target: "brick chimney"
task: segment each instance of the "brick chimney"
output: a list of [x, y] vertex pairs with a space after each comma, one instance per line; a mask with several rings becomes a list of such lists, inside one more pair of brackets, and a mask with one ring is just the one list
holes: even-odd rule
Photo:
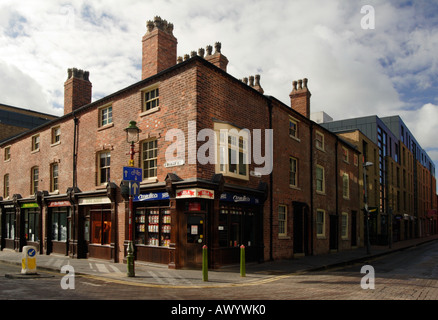
[[147, 27], [147, 32], [142, 39], [142, 80], [154, 75], [166, 69], [175, 65], [177, 60], [177, 40], [173, 34], [173, 24], [169, 23], [165, 20], [162, 20], [160, 17], [156, 16], [153, 21], [148, 21], [146, 25]]
[[292, 91], [289, 96], [291, 101], [291, 108], [305, 116], [306, 118], [310, 118], [310, 100], [311, 94], [307, 87], [308, 79], [305, 78], [297, 81], [293, 81], [293, 87]]
[[74, 68], [70, 68], [68, 71], [68, 78], [64, 84], [64, 115], [70, 113], [78, 108], [87, 104], [91, 103], [92, 97], [92, 85], [89, 79], [89, 72], [81, 70]]
[[215, 46], [215, 52], [216, 53], [212, 54], [212, 46], [208, 45], [206, 49], [207, 53], [205, 59], [211, 63], [215, 65], [225, 71], [227, 71], [228, 59], [222, 54], [221, 53], [221, 43], [216, 41]]

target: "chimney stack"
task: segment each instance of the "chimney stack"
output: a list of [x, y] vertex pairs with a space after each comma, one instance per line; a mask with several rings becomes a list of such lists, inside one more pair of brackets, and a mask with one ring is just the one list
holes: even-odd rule
[[225, 71], [227, 71], [228, 59], [222, 54], [221, 53], [221, 43], [216, 41], [215, 46], [215, 52], [216, 53], [212, 54], [212, 48], [210, 45], [206, 47], [207, 55], [205, 58], [206, 60], [220, 68]]
[[159, 16], [155, 16], [154, 21], [148, 21], [146, 25], [147, 27], [147, 32], [142, 39], [142, 80], [154, 75], [164, 70], [173, 66], [177, 63], [177, 40], [173, 34], [173, 24], [169, 23], [165, 20], [162, 20]]
[[92, 85], [89, 79], [89, 72], [87, 71], [80, 70], [76, 68], [68, 68], [68, 78], [64, 84], [64, 115], [70, 113], [75, 110], [87, 104], [91, 103], [92, 97]]
[[310, 100], [311, 94], [307, 86], [308, 79], [305, 78], [297, 81], [293, 81], [293, 88], [290, 94], [291, 108], [305, 116], [306, 118], [310, 118]]

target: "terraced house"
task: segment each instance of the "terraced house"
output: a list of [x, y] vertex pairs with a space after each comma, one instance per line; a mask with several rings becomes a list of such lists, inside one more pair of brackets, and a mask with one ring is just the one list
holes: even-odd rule
[[[363, 218], [359, 201], [359, 168], [362, 164], [360, 154], [355, 146], [310, 119], [310, 93], [307, 79], [291, 81], [290, 106], [264, 93], [259, 75], [238, 79], [227, 73], [228, 59], [223, 55], [220, 43], [177, 58], [177, 41], [171, 24], [157, 16], [153, 21], [147, 21], [147, 32], [142, 39], [142, 76], [138, 82], [96, 101], [91, 101], [92, 88], [90, 72], [73, 68], [68, 70], [64, 85], [65, 99], [63, 116], [2, 142], [0, 146], [4, 159], [0, 163], [0, 176], [2, 180], [1, 217], [1, 248], [20, 251], [25, 244], [35, 244], [40, 254], [62, 254], [77, 258], [99, 258], [122, 263], [126, 262], [128, 239], [133, 236], [135, 260], [165, 264], [170, 268], [200, 267], [202, 246], [208, 246], [210, 268], [239, 262], [239, 246], [245, 245], [247, 261], [262, 261], [328, 253], [360, 246], [363, 241]], [[135, 166], [143, 169], [138, 194], [133, 198], [132, 229], [129, 222], [129, 191], [124, 182], [124, 167], [128, 166], [131, 152]], [[132, 120], [140, 130], [133, 154], [124, 132]]]

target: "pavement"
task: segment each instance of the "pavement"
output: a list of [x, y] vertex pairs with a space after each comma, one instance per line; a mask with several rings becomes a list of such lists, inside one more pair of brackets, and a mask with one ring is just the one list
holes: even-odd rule
[[[424, 244], [438, 239], [438, 234], [426, 237], [395, 242], [390, 246], [371, 246], [369, 255], [364, 247], [326, 254], [309, 256], [286, 260], [270, 261], [259, 263], [246, 263], [246, 276], [240, 276], [240, 265], [234, 265], [221, 268], [208, 270], [208, 280], [204, 281], [201, 270], [177, 269], [168, 269], [167, 266], [135, 261], [135, 277], [127, 277], [127, 264], [113, 263], [103, 260], [93, 259], [72, 259], [67, 256], [57, 255], [37, 255], [37, 276], [43, 276], [54, 272], [61, 275], [67, 272], [61, 268], [67, 265], [73, 266], [74, 274], [95, 279], [128, 285], [153, 287], [191, 288], [241, 286], [256, 285], [279, 280], [283, 277], [287, 277], [294, 274], [327, 270], [338, 267], [359, 263], [365, 264], [369, 261], [378, 257]], [[4, 249], [0, 254], [0, 263], [6, 263], [18, 266], [16, 276], [21, 274], [21, 265], [22, 253]]]

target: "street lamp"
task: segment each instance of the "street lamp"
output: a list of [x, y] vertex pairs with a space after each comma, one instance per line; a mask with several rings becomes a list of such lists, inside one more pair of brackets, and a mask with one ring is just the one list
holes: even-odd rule
[[370, 254], [370, 248], [369, 229], [369, 213], [367, 199], [367, 190], [366, 173], [367, 167], [371, 166], [374, 164], [371, 162], [366, 162], [363, 164], [364, 186], [364, 209], [366, 217], [366, 226], [367, 242], [366, 246], [367, 250], [367, 254]]
[[[133, 197], [131, 193], [129, 195], [129, 209], [128, 216], [129, 214], [128, 221], [129, 228], [128, 230], [129, 236], [127, 252], [127, 270], [128, 268], [127, 275], [129, 277], [134, 277], [135, 275], [134, 255], [133, 240], [132, 224], [133, 206]], [[136, 152], [134, 149], [134, 144], [139, 141], [139, 134], [141, 131], [136, 125], [136, 121], [130, 121], [128, 127], [123, 130], [126, 132], [126, 140], [130, 145], [130, 149], [129, 156], [130, 154], [129, 166], [134, 168], [134, 155]]]

